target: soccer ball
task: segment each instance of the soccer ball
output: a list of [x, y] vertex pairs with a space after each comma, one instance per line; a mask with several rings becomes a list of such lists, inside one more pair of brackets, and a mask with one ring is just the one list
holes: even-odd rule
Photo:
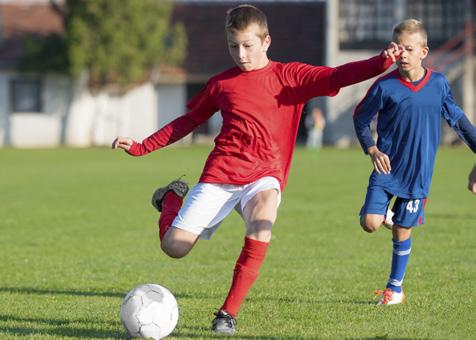
[[120, 320], [130, 336], [146, 338], [160, 339], [170, 334], [174, 329], [177, 323], [179, 314], [177, 302], [174, 296], [168, 289], [156, 284], [144, 284], [136, 287], [127, 294], [121, 306], [120, 313]]

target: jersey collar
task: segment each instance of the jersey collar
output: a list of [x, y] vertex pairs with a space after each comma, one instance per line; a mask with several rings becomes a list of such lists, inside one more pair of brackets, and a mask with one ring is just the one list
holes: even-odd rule
[[426, 73], [422, 80], [416, 85], [403, 79], [398, 71], [398, 68], [396, 71], [397, 77], [400, 82], [411, 90], [415, 92], [419, 91], [420, 89], [424, 87], [429, 80], [432, 73], [432, 69], [426, 68]]

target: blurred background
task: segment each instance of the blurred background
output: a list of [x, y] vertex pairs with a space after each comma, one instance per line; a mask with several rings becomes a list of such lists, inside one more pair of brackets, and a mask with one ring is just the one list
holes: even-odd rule
[[[387, 46], [394, 25], [407, 18], [422, 20], [429, 33], [430, 56], [425, 61], [426, 66], [445, 74], [451, 85], [455, 99], [472, 121], [476, 122], [475, 80], [476, 74], [474, 40], [475, 32], [476, 0], [297, 0], [293, 1], [143, 0], [0, 0], [0, 147], [75, 147], [108, 146], [118, 134], [141, 140], [186, 111], [185, 105], [205, 84], [211, 76], [234, 65], [228, 53], [223, 30], [226, 10], [240, 3], [251, 3], [264, 11], [268, 18], [272, 44], [268, 54], [271, 59], [284, 62], [293, 61], [332, 66], [373, 56]], [[316, 98], [305, 106], [297, 143], [304, 143], [310, 128], [306, 121], [316, 110], [325, 118], [323, 145], [346, 147], [356, 144], [352, 121], [352, 112], [371, 84], [372, 80], [342, 90], [336, 98]], [[219, 131], [221, 119], [219, 112], [181, 143], [209, 142]], [[451, 130], [444, 127], [442, 142], [448, 145], [458, 139]]]

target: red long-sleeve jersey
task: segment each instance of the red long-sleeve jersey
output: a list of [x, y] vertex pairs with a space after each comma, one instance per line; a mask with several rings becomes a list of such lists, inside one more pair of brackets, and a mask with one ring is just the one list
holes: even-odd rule
[[187, 104], [189, 111], [140, 143], [134, 143], [128, 152], [135, 156], [143, 155], [172, 143], [185, 136], [207, 120], [219, 110], [223, 118], [223, 124], [220, 132], [215, 139], [215, 145], [206, 162], [199, 182], [245, 185], [265, 176], [272, 176], [278, 179], [283, 190], [287, 181], [301, 114], [305, 103], [315, 96], [335, 96], [341, 88], [371, 78], [383, 72], [391, 65], [391, 60], [377, 56], [370, 59], [346, 64], [335, 68], [309, 65], [297, 62], [285, 63], [270, 61], [265, 68], [251, 71], [243, 71], [236, 67], [230, 69], [211, 78], [202, 91]]

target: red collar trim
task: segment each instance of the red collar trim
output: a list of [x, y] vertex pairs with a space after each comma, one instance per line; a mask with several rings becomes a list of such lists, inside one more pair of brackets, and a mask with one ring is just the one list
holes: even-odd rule
[[402, 84], [407, 87], [411, 90], [415, 92], [419, 91], [422, 88], [426, 85], [429, 80], [432, 73], [432, 69], [426, 68], [426, 73], [424, 77], [418, 84], [419, 85], [415, 85], [403, 79], [397, 69], [397, 77]]

